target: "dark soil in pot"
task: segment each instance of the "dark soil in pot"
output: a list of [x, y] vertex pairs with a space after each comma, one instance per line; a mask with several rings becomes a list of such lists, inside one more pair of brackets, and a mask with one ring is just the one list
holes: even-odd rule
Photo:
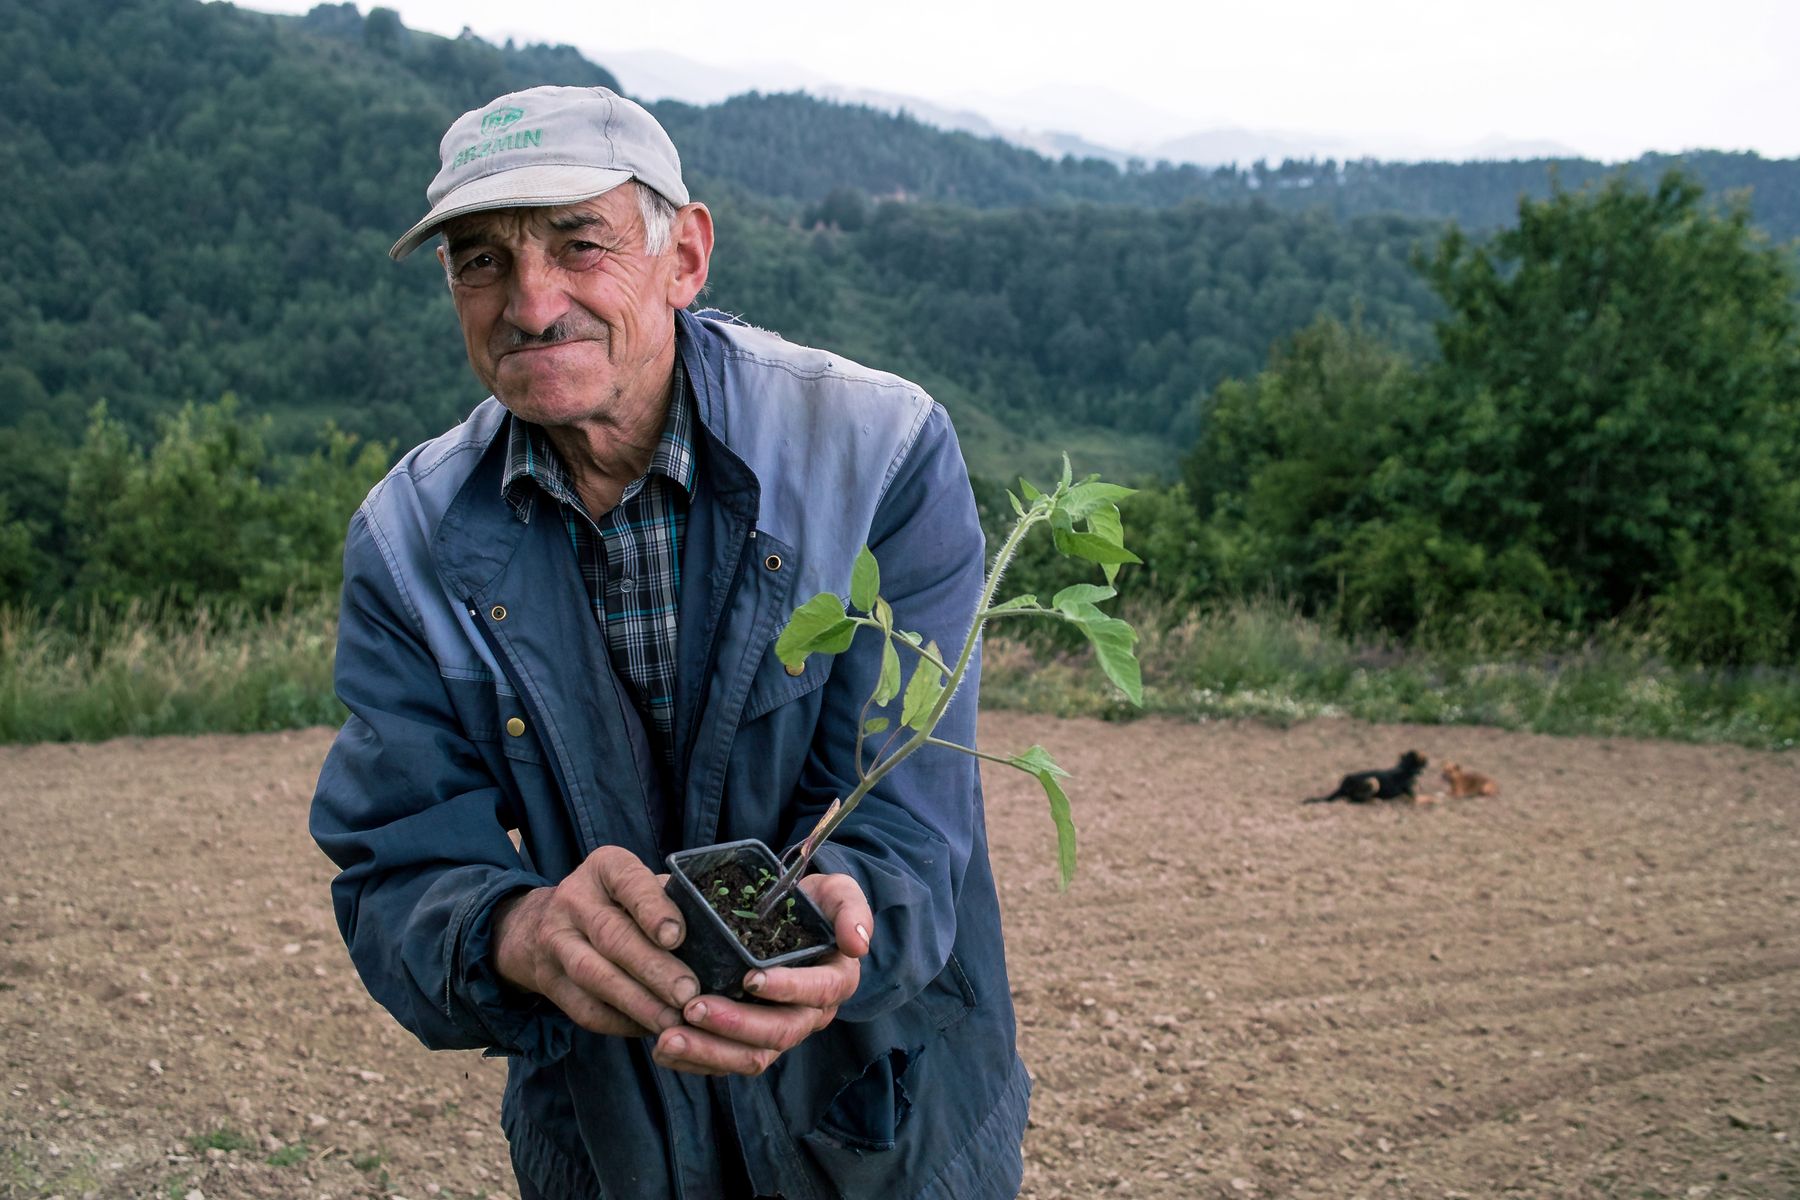
[[675, 952], [697, 975], [703, 992], [737, 998], [744, 996], [742, 980], [749, 971], [776, 966], [801, 966], [828, 955], [837, 947], [831, 925], [806, 895], [796, 888], [766, 921], [757, 922], [752, 911], [762, 890], [773, 883], [781, 871], [778, 859], [762, 842], [751, 839], [682, 851], [668, 856], [670, 876], [666, 891], [682, 910], [688, 929], [686, 940]]
[[819, 946], [821, 942], [815, 930], [803, 924], [795, 915], [800, 897], [798, 893], [790, 894], [767, 920], [757, 920], [753, 910], [764, 890], [775, 882], [775, 876], [764, 869], [753, 873], [740, 862], [732, 861], [716, 867], [703, 882], [696, 880], [708, 905], [754, 958], [771, 959], [787, 953]]

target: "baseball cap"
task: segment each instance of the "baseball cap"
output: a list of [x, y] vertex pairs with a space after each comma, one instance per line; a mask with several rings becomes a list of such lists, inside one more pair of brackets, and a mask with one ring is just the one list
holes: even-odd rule
[[652, 115], [640, 105], [603, 87], [542, 86], [508, 94], [462, 115], [449, 129], [440, 143], [441, 168], [426, 191], [431, 210], [390, 248], [390, 257], [398, 261], [419, 247], [447, 220], [469, 213], [502, 208], [569, 204], [592, 199], [635, 177], [678, 208], [689, 200], [676, 147]]

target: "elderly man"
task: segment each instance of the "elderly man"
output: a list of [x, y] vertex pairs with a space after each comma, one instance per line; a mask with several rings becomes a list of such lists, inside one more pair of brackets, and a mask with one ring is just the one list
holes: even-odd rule
[[[772, 647], [795, 603], [824, 589], [845, 594], [857, 548], [872, 547], [898, 624], [949, 640], [964, 636], [980, 590], [984, 549], [961, 455], [945, 411], [910, 383], [690, 307], [706, 281], [714, 231], [708, 209], [690, 201], [674, 146], [646, 110], [602, 88], [539, 87], [503, 97], [458, 119], [444, 138], [427, 214], [390, 252], [398, 260], [434, 236], [474, 373], [492, 394], [462, 425], [408, 453], [356, 512], [348, 533], [336, 687], [351, 714], [322, 768], [311, 831], [341, 871], [332, 888], [341, 931], [368, 990], [428, 1047], [483, 1047], [510, 1060], [501, 1118], [525, 1198], [1010, 1197], [1018, 1191], [1029, 1082], [1018, 1055], [977, 776], [965, 755], [917, 754], [886, 778], [824, 849], [804, 886], [835, 926], [840, 950], [816, 965], [751, 973], [744, 1001], [704, 994], [674, 953], [686, 931], [656, 872], [670, 850], [749, 836], [791, 846], [851, 783], [857, 722], [881, 665], [872, 643], [789, 672]], [[947, 715], [947, 736], [972, 743], [976, 694], [966, 686]]]

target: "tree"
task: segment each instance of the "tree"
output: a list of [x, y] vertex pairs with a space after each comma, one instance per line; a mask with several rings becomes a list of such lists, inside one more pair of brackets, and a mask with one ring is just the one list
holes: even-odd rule
[[1794, 615], [1800, 604], [1800, 516], [1792, 483], [1800, 474], [1800, 353], [1791, 265], [1751, 230], [1741, 204], [1721, 216], [1704, 205], [1698, 184], [1672, 172], [1652, 192], [1619, 177], [1597, 190], [1521, 202], [1519, 225], [1478, 246], [1452, 229], [1426, 269], [1450, 313], [1437, 329], [1443, 363], [1434, 384], [1453, 415], [1449, 444], [1433, 447], [1456, 504], [1444, 506], [1445, 527], [1492, 551], [1526, 547], [1568, 584], [1562, 616], [1578, 625], [1648, 607], [1661, 612], [1678, 642], [1720, 656], [1760, 655], [1800, 646]]
[[1378, 623], [1405, 626], [1417, 621], [1425, 596], [1407, 579], [1349, 569], [1343, 555], [1365, 525], [1381, 522], [1414, 505], [1421, 486], [1416, 450], [1429, 406], [1414, 366], [1354, 322], [1347, 326], [1323, 317], [1276, 348], [1268, 368], [1250, 381], [1228, 381], [1202, 407], [1203, 435], [1183, 464], [1186, 488], [1226, 557], [1214, 567], [1237, 591], [1273, 591], [1322, 606], [1341, 596]]
[[1653, 193], [1621, 178], [1597, 190], [1520, 203], [1520, 225], [1478, 246], [1453, 228], [1424, 267], [1449, 313], [1437, 326], [1440, 362], [1416, 368], [1360, 331], [1323, 320], [1291, 339], [1254, 381], [1223, 384], [1202, 411], [1203, 435], [1187, 460], [1187, 483], [1206, 525], [1218, 575], [1238, 591], [1272, 587], [1317, 608], [1335, 607], [1348, 622], [1407, 633], [1426, 623], [1500, 623], [1508, 633], [1546, 623], [1583, 631], [1615, 618], [1653, 619], [1679, 653], [1714, 660], [1769, 660], [1800, 650], [1800, 350], [1790, 265], [1752, 233], [1741, 208], [1721, 215], [1705, 207], [1693, 182], [1670, 175]]
[[292, 597], [314, 597], [334, 593], [341, 581], [342, 537], [352, 511], [386, 468], [390, 449], [383, 445], [359, 446], [356, 439], [328, 426], [321, 449], [306, 457], [270, 458], [264, 443], [269, 421], [243, 415], [229, 394], [216, 404], [188, 405], [161, 422], [160, 437], [146, 450], [134, 444], [125, 426], [98, 404], [69, 473], [66, 512], [74, 543], [76, 600], [114, 608], [137, 602], [185, 607], [223, 604], [266, 610]]

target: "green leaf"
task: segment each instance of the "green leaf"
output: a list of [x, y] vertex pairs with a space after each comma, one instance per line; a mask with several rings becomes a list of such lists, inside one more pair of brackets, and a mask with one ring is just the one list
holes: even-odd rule
[[1058, 506], [1076, 520], [1083, 520], [1102, 506], [1116, 506], [1117, 501], [1134, 493], [1136, 489], [1101, 482], [1094, 478], [1074, 486]]
[[1069, 527], [1066, 517], [1052, 518], [1053, 537], [1057, 549], [1067, 557], [1078, 558], [1101, 564], [1140, 563], [1141, 559], [1110, 538], [1089, 532], [1078, 532]]
[[1055, 763], [1043, 746], [1034, 745], [1026, 751], [1010, 758], [1010, 764], [1036, 777], [1046, 793], [1053, 822], [1057, 830], [1059, 887], [1065, 891], [1074, 877], [1076, 866], [1076, 834], [1068, 798], [1057, 781], [1069, 774]]
[[865, 544], [859, 551], [853, 564], [850, 593], [852, 605], [865, 612], [871, 612], [877, 600], [879, 589], [879, 569], [875, 557]]
[[1077, 840], [1068, 797], [1049, 770], [1035, 773], [1048, 798], [1051, 816], [1057, 832], [1058, 850], [1058, 881], [1060, 890], [1067, 890], [1075, 875], [1077, 855]]
[[921, 645], [923, 641], [923, 636], [915, 632], [900, 630], [896, 630], [895, 634], [915, 647]]
[[1078, 615], [1073, 607], [1077, 604], [1085, 606], [1083, 613], [1097, 603], [1114, 597], [1118, 594], [1114, 588], [1088, 584], [1077, 584], [1060, 590], [1052, 600], [1052, 607], [1071, 616]]
[[1019, 481], [1022, 494], [1026, 501], [1034, 504], [1041, 499], [1043, 494], [1028, 481], [1021, 477]]
[[1037, 607], [1039, 598], [1033, 594], [1025, 594], [991, 606], [989, 610], [990, 613], [1022, 608]]
[[884, 633], [892, 630], [893, 615], [891, 607], [885, 599], [878, 596], [875, 601], [873, 611], [873, 616], [880, 626]]
[[[1089, 532], [1123, 548], [1123, 532], [1121, 516], [1116, 505], [1104, 504], [1088, 515], [1087, 524]], [[1118, 564], [1106, 563], [1102, 565], [1103, 574], [1109, 584], [1115, 581]]]
[[1035, 744], [1026, 751], [1009, 759], [1012, 765], [1034, 775], [1043, 772], [1048, 772], [1059, 777], [1067, 777], [1068, 773], [1055, 763], [1043, 746]]
[[887, 730], [890, 723], [887, 717], [873, 717], [866, 721], [863, 728], [864, 734], [878, 734]]
[[842, 600], [831, 592], [819, 593], [796, 609], [774, 646], [778, 657], [787, 666], [800, 666], [811, 652], [837, 653], [847, 649], [856, 631], [856, 623], [845, 616]]
[[1143, 702], [1140, 665], [1132, 648], [1137, 635], [1129, 624], [1119, 619], [1101, 615], [1077, 622], [1094, 647], [1099, 664], [1106, 675], [1134, 704], [1141, 707]]
[[884, 639], [881, 669], [877, 685], [872, 698], [877, 707], [884, 707], [899, 693], [901, 684], [901, 666], [897, 652], [891, 639]]
[[1071, 486], [1073, 478], [1072, 467], [1068, 454], [1064, 451], [1062, 458], [1061, 488], [1066, 490]]
[[1087, 531], [1123, 548], [1124, 544], [1122, 521], [1117, 505], [1106, 504], [1097, 507], [1087, 515], [1086, 521]]
[[944, 677], [932, 663], [922, 659], [915, 669], [906, 689], [903, 701], [901, 720], [907, 727], [923, 731], [932, 709], [944, 690]]
[[1008, 489], [1007, 496], [1016, 515], [1023, 516], [1025, 512], [1023, 504], [1017, 495]]

